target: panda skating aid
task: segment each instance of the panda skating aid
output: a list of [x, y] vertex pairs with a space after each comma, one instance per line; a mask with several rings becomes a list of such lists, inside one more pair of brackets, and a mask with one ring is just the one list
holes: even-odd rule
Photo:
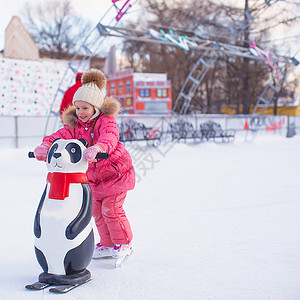
[[50, 286], [50, 284], [37, 281], [38, 282], [32, 283], [34, 284], [29, 284], [25, 286], [27, 289], [34, 290], [42, 290]]
[[[49, 290], [50, 292], [59, 293], [64, 293], [81, 285], [91, 280], [91, 273], [86, 269], [91, 260], [94, 247], [94, 238], [92, 224], [92, 196], [86, 173], [88, 166], [88, 162], [83, 158], [83, 153], [87, 146], [87, 141], [83, 139], [75, 139], [69, 140], [57, 139], [53, 143], [49, 151], [46, 163], [48, 171], [46, 186], [38, 206], [34, 222], [35, 248], [36, 257], [44, 272], [40, 274], [37, 282], [26, 286], [27, 289], [36, 290], [41, 290], [51, 286], [58, 286]], [[108, 153], [100, 153], [97, 158], [108, 158]], [[33, 153], [29, 153], [29, 157], [34, 157]]]

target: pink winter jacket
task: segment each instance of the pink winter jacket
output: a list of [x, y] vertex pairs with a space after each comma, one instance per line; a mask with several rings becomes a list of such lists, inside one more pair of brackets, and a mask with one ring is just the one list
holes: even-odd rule
[[[88, 179], [92, 190], [93, 198], [97, 200], [112, 195], [133, 189], [135, 185], [135, 173], [131, 158], [128, 152], [125, 148], [123, 144], [119, 142], [119, 132], [116, 119], [101, 113], [94, 127], [93, 134], [94, 132], [93, 144], [100, 143], [105, 152], [109, 153], [109, 158], [106, 160], [100, 160], [90, 163], [87, 172]], [[67, 139], [84, 138], [90, 143], [93, 120], [84, 123], [75, 116], [75, 107], [71, 107], [63, 113], [62, 119], [65, 125], [63, 128], [52, 134], [46, 137], [44, 137], [43, 142], [52, 142], [57, 138]]]

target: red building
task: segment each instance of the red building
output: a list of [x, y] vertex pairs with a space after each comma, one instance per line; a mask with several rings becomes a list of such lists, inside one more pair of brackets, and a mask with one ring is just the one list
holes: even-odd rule
[[108, 75], [107, 90], [107, 96], [114, 96], [120, 100], [124, 113], [137, 114], [154, 114], [152, 113], [166, 114], [171, 113], [172, 109], [171, 80], [167, 80], [167, 75], [158, 73], [134, 73], [132, 68], [112, 74]]

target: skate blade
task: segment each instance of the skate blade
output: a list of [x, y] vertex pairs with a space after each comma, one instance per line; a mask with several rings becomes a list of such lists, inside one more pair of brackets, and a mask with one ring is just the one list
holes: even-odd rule
[[131, 251], [131, 253], [123, 257], [116, 258], [115, 263], [115, 268], [120, 268], [122, 266], [123, 262], [127, 260], [129, 257], [130, 256], [132, 255], [133, 251]]

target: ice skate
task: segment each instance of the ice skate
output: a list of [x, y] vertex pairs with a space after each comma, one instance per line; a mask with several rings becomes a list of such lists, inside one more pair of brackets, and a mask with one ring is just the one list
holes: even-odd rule
[[95, 259], [110, 257], [114, 256], [113, 255], [113, 251], [114, 249], [113, 247], [109, 247], [105, 246], [100, 243], [98, 243], [95, 248], [94, 251], [92, 258]]
[[120, 267], [124, 260], [128, 258], [132, 253], [133, 252], [132, 245], [130, 244], [126, 244], [120, 245], [116, 244], [113, 250], [113, 254], [112, 257], [116, 259], [115, 263], [115, 267], [117, 268]]

